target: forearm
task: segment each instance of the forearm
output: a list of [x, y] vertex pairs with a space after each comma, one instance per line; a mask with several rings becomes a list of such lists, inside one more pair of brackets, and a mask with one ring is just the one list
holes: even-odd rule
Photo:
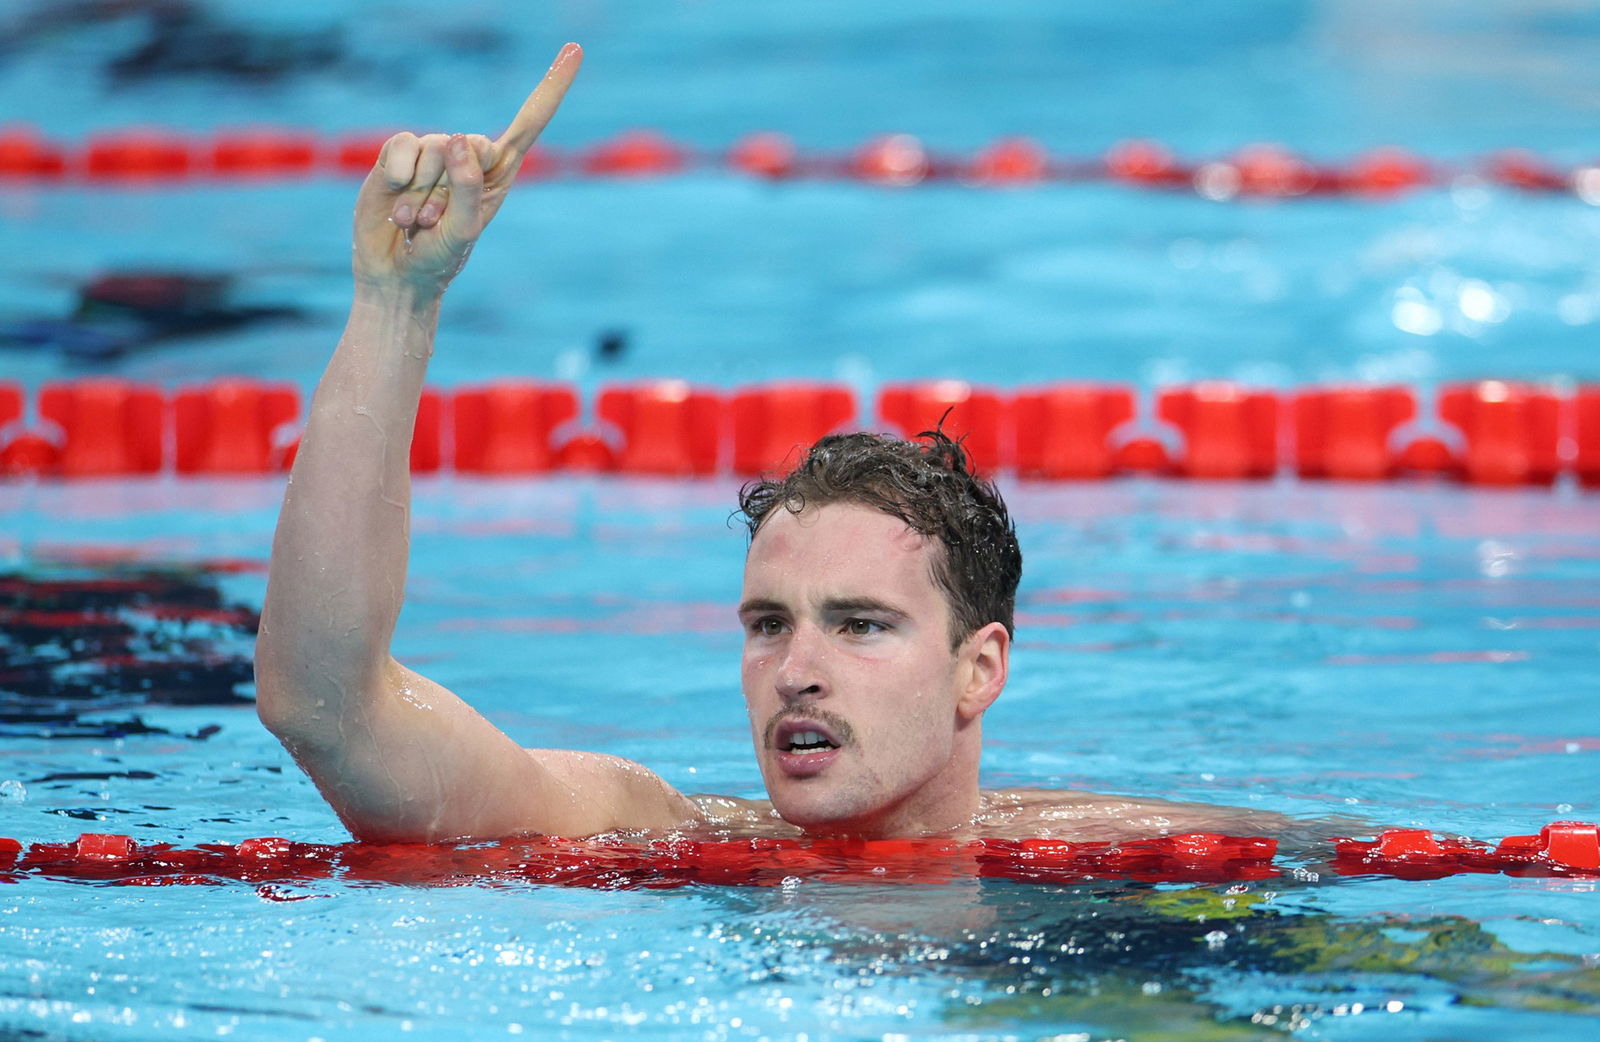
[[314, 740], [318, 731], [334, 729], [356, 700], [379, 688], [379, 672], [388, 665], [390, 641], [403, 599], [409, 535], [411, 437], [438, 320], [439, 295], [359, 284], [348, 324], [315, 394], [287, 489], [274, 542], [257, 649], [258, 708], [268, 726]]
[[[582, 827], [597, 831], [640, 819], [629, 803], [590, 796], [575, 813], [572, 787], [446, 688], [397, 664], [388, 650], [403, 600], [409, 542], [411, 440], [444, 289], [460, 270], [514, 181], [521, 162], [559, 103], [581, 60], [581, 50], [568, 44], [501, 137], [396, 134], [386, 142], [356, 197], [351, 255], [358, 286], [348, 325], [314, 396], [275, 535], [256, 656], [258, 713], [308, 772], [355, 834], [369, 838], [431, 840]], [[625, 792], [620, 779], [608, 792]]]

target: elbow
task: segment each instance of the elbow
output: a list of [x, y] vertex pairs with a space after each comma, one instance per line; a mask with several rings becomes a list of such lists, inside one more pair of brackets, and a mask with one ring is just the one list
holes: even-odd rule
[[302, 727], [307, 716], [304, 700], [296, 698], [292, 686], [286, 682], [282, 674], [258, 652], [255, 663], [256, 709], [258, 718], [268, 731], [286, 743], [297, 736], [297, 726]]
[[256, 712], [263, 725], [293, 752], [327, 747], [339, 744], [342, 717], [372, 703], [382, 669], [364, 659], [342, 654], [318, 655], [308, 648], [291, 646], [262, 634], [258, 639], [255, 653]]
[[284, 666], [285, 656], [279, 642], [270, 637], [264, 626], [258, 634], [255, 649], [253, 669], [256, 693], [256, 707], [258, 718], [275, 736], [292, 715], [290, 708], [292, 694]]
[[316, 740], [319, 731], [327, 730], [328, 694], [314, 690], [303, 670], [295, 668], [284, 649], [264, 636], [258, 639], [254, 663], [257, 716], [268, 731], [290, 747]]

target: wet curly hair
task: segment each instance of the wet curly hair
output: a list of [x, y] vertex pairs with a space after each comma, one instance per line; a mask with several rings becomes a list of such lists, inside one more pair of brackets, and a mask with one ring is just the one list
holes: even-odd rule
[[914, 440], [864, 432], [830, 435], [817, 441], [798, 465], [786, 475], [749, 482], [740, 491], [739, 511], [753, 541], [764, 522], [780, 507], [797, 514], [808, 507], [840, 502], [861, 504], [901, 519], [913, 530], [940, 543], [944, 554], [934, 556], [933, 580], [946, 594], [950, 606], [952, 647], [956, 647], [982, 626], [998, 621], [1014, 637], [1014, 604], [1022, 569], [1020, 547], [1006, 505], [994, 484], [977, 476], [964, 446], [939, 430], [921, 432]]

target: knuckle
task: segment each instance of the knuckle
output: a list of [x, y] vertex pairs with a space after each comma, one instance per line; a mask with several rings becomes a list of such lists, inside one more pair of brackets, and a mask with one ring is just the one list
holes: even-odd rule
[[379, 161], [386, 183], [392, 188], [401, 188], [410, 181], [415, 167], [416, 155], [416, 137], [407, 132], [402, 132], [391, 137], [380, 153]]
[[408, 131], [402, 131], [394, 134], [387, 140], [384, 146], [385, 152], [413, 147], [418, 139], [414, 134]]

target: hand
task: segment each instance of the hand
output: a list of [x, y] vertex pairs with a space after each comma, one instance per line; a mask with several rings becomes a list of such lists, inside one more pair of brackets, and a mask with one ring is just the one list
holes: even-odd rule
[[494, 142], [481, 135], [398, 133], [385, 143], [375, 166], [363, 183], [355, 209], [354, 268], [358, 283], [442, 292], [463, 265], [479, 236], [501, 206], [525, 156], [559, 106], [583, 59], [580, 47], [568, 43], [502, 135]]

